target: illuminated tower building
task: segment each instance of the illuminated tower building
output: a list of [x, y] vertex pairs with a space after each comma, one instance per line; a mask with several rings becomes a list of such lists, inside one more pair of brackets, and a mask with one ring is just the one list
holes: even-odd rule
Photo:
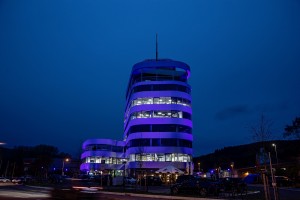
[[134, 171], [145, 170], [154, 172], [157, 169], [171, 165], [184, 171], [189, 171], [191, 168], [190, 164], [192, 160], [192, 140], [193, 142], [192, 128], [191, 87], [187, 82], [190, 75], [190, 67], [185, 63], [168, 59], [150, 59], [136, 64], [133, 66], [126, 93], [126, 104], [124, 126], [125, 156], [129, 159], [126, 167], [131, 173]]

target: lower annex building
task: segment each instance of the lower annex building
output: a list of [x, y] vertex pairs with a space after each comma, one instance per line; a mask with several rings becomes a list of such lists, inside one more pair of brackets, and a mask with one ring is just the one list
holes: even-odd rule
[[190, 76], [190, 67], [185, 63], [168, 59], [150, 59], [138, 63], [133, 66], [126, 93], [126, 105], [124, 117], [124, 126], [123, 141], [118, 141], [110, 139], [89, 139], [84, 142], [82, 146], [83, 152], [81, 156], [82, 162], [79, 170], [96, 174], [102, 172], [118, 175], [123, 173], [123, 169], [128, 174], [135, 176], [142, 171], [146, 171], [152, 173], [161, 168], [171, 165], [179, 169], [188, 173], [192, 171], [192, 143], [193, 139], [192, 130], [192, 109], [191, 86], [187, 83]]

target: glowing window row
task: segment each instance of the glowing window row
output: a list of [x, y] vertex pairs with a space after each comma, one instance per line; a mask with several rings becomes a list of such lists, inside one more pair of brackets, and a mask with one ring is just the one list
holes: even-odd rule
[[122, 158], [108, 157], [92, 156], [91, 157], [87, 157], [81, 161], [83, 161], [83, 163], [93, 163], [110, 164], [122, 164], [127, 161], [126, 159]]
[[191, 119], [191, 114], [190, 114], [186, 112], [171, 110], [167, 111], [145, 111], [135, 112], [130, 115], [130, 120], [132, 120], [138, 118], [180, 118]]
[[125, 123], [128, 117], [129, 111], [130, 108], [134, 106], [142, 105], [161, 104], [176, 104], [191, 107], [191, 101], [187, 99], [178, 97], [147, 97], [143, 98], [138, 98], [131, 101], [130, 106], [127, 110], [126, 113], [125, 117], [124, 122]]
[[174, 97], [147, 97], [143, 98], [138, 98], [132, 101], [131, 103], [131, 107], [139, 105], [152, 104], [177, 104], [191, 107], [191, 101], [184, 98]]
[[143, 154], [130, 154], [129, 157], [129, 161], [133, 162], [138, 161], [147, 161], [164, 162], [190, 162], [191, 160], [191, 156], [187, 154], [174, 153], [170, 154], [156, 153], [145, 153]]

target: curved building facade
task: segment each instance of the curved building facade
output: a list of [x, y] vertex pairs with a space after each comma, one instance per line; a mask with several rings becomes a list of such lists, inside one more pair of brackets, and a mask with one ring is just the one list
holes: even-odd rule
[[89, 172], [93, 172], [95, 175], [98, 172], [104, 171], [115, 174], [115, 170], [124, 170], [126, 161], [124, 151], [125, 141], [119, 141], [108, 139], [89, 139], [84, 142], [82, 146], [83, 152], [81, 156], [82, 163], [80, 167], [81, 171]]
[[193, 142], [192, 127], [191, 88], [188, 83], [188, 79], [190, 75], [190, 67], [186, 64], [182, 62], [166, 59], [154, 60], [156, 59], [141, 62], [134, 65], [131, 74], [126, 94], [126, 106], [124, 120], [125, 157], [129, 158], [126, 168], [130, 170], [136, 170], [141, 169], [151, 171], [170, 165], [172, 165], [184, 171], [189, 171], [192, 158], [192, 140]]
[[119, 141], [108, 139], [90, 139], [85, 141], [82, 146], [83, 152], [81, 156], [82, 162], [80, 169], [83, 171], [96, 173], [100, 171], [116, 174], [116, 171], [125, 170], [132, 175], [136, 175], [135, 172], [141, 171], [154, 172], [161, 168], [171, 165], [188, 173], [192, 173], [192, 144], [193, 140], [192, 129], [192, 107], [191, 88], [188, 82], [190, 75], [190, 67], [185, 63], [168, 59], [151, 59], [138, 63], [133, 66], [126, 93], [126, 104], [124, 118], [124, 126], [123, 141]]

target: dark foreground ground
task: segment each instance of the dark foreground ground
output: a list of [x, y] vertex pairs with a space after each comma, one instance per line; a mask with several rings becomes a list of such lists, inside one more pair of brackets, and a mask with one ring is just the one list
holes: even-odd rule
[[[145, 190], [145, 188], [127, 187], [113, 187], [105, 188], [104, 187], [105, 191], [95, 191], [91, 189], [80, 192], [71, 191], [67, 190], [63, 191], [54, 191], [52, 187], [44, 187], [21, 185], [14, 185], [10, 183], [0, 183], [0, 200], [15, 200], [28, 199], [37, 200], [54, 199], [51, 197], [56, 195], [61, 196], [58, 192], [63, 192], [63, 199], [97, 199], [120, 200], [125, 200], [132, 199], [136, 200], [167, 199], [178, 199], [186, 200], [213, 199], [234, 199], [257, 200], [263, 200], [264, 196], [263, 187], [260, 185], [252, 185], [248, 186], [249, 190], [247, 195], [233, 195], [229, 193], [222, 193], [217, 197], [213, 196], [209, 196], [205, 198], [201, 198], [197, 195], [191, 194], [184, 194], [176, 196], [170, 195], [170, 188], [167, 186], [156, 186], [148, 187], [148, 191]], [[280, 188], [279, 191], [280, 200], [300, 200], [300, 189], [290, 188]], [[273, 192], [272, 188], [270, 188], [271, 195]]]

